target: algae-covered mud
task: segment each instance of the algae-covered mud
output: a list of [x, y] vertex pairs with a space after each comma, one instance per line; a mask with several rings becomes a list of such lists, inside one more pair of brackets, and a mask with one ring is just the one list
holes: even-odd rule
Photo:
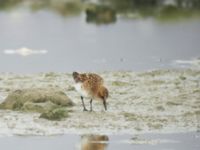
[[[8, 110], [0, 109], [0, 135], [51, 135], [71, 133], [86, 134], [94, 133], [99, 134], [112, 134], [116, 133], [120, 134], [153, 133], [166, 133], [181, 132], [200, 131], [200, 71], [193, 69], [186, 69], [182, 70], [176, 69], [172, 70], [158, 70], [142, 72], [103, 72], [99, 73], [105, 80], [106, 85], [110, 91], [110, 95], [108, 99], [108, 111], [103, 111], [103, 104], [95, 100], [93, 105], [95, 112], [83, 112], [82, 109], [80, 96], [78, 94], [74, 89], [73, 85], [74, 83], [70, 73], [51, 73], [28, 74], [0, 73], [0, 102], [4, 101], [8, 95], [14, 91], [21, 89], [51, 88], [63, 91], [75, 104], [61, 121], [51, 121], [40, 117], [41, 114], [36, 112], [29, 112]], [[86, 107], [89, 107], [89, 100], [85, 99]]]

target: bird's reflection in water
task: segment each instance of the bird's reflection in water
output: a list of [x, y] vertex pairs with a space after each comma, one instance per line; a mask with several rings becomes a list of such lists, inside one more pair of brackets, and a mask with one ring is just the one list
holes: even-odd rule
[[82, 135], [81, 138], [81, 150], [106, 150], [108, 143], [109, 139], [108, 136], [104, 135]]

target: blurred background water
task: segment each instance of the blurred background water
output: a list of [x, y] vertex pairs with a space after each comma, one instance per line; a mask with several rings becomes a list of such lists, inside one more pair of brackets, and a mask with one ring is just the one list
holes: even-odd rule
[[38, 150], [56, 150], [54, 149], [64, 150], [68, 149], [73, 150], [123, 150], [121, 149], [130, 150], [163, 150], [170, 149], [179, 150], [183, 150], [187, 149], [196, 150], [200, 148], [199, 139], [200, 138], [199, 133], [186, 133], [188, 134], [180, 133], [175, 133], [173, 134], [155, 134], [133, 135], [112, 135], [108, 136], [104, 135], [84, 135], [80, 136], [76, 135], [69, 135], [49, 137], [14, 137], [4, 138], [0, 139], [0, 143], [3, 148], [11, 150], [11, 149], [20, 150], [26, 150], [28, 149], [33, 150], [37, 149]]
[[102, 71], [125, 70], [131, 70], [136, 71], [160, 68], [169, 68], [178, 67], [172, 63], [177, 60], [189, 60], [200, 56], [200, 0], [0, 0], [0, 72], [16, 72], [21, 73], [44, 72], [48, 71], [69, 72], [76, 70], [85, 71]]

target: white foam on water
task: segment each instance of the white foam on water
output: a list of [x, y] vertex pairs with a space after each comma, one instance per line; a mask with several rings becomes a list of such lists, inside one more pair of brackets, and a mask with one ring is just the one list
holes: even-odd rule
[[190, 67], [200, 69], [200, 58], [194, 58], [196, 59], [186, 60], [177, 60], [173, 61], [173, 64], [182, 66], [183, 67]]
[[25, 57], [26, 56], [38, 54], [43, 55], [43, 54], [47, 54], [49, 52], [46, 50], [36, 50], [24, 47], [17, 49], [8, 49], [4, 50], [4, 54], [10, 55], [14, 55], [15, 54], [20, 55]]

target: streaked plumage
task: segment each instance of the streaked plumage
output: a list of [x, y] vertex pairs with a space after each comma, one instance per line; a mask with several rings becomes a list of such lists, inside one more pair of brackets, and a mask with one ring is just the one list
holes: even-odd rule
[[75, 88], [77, 91], [81, 96], [83, 106], [85, 111], [87, 110], [84, 104], [83, 98], [90, 98], [90, 109], [92, 112], [92, 101], [93, 99], [98, 100], [102, 100], [104, 105], [105, 110], [107, 110], [106, 100], [108, 97], [108, 92], [107, 88], [103, 85], [104, 81], [103, 78], [96, 74], [92, 73], [86, 73], [80, 74], [76, 72], [73, 72], [73, 76], [75, 83]]

